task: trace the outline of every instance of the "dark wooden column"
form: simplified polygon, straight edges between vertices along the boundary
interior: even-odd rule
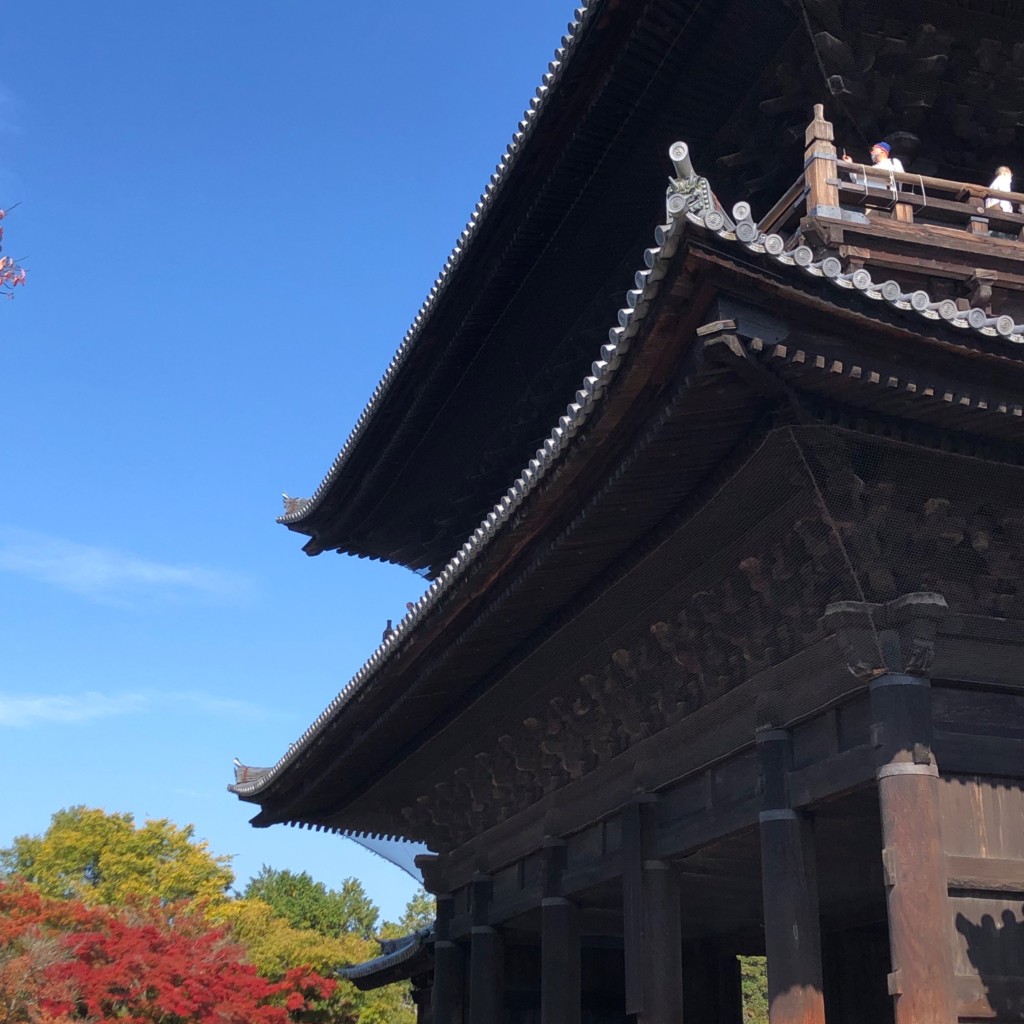
[[[903,673],[885,673],[870,684],[874,742],[877,750],[877,777],[883,841],[892,972],[889,976],[889,993],[895,998],[895,1024],[944,1024],[957,1021],[950,915],[940,825],[938,770],[932,753],[932,722],[929,680]]]
[[[622,814],[623,854],[624,930],[626,984],[626,1012],[636,1014],[637,1024],[679,1024],[683,1020],[681,914],[678,883],[670,864],[655,857],[656,819],[656,797],[646,796],[636,799],[624,808]]]
[[[472,900],[472,921],[470,967],[469,1024],[502,1024],[504,1017],[504,956],[503,939],[499,931],[488,923],[493,884],[488,876],[477,876],[471,884]]]
[[[416,1024],[433,1024],[432,999],[432,992],[425,978],[412,979],[411,988],[411,996],[416,1014]]]
[[[758,730],[756,740],[764,791],[759,823],[770,1024],[825,1024],[821,948],[815,853],[811,821],[789,807],[787,776],[792,767],[792,738],[788,730],[768,728]]]
[[[451,895],[439,895],[437,899],[434,952],[434,974],[431,1001],[432,1014],[431,1018],[432,1024],[463,1024],[464,982],[463,950],[460,945],[450,938],[450,927],[453,911],[453,900]]]
[[[581,1024],[581,956],[579,907],[563,896],[561,878],[565,862],[565,843],[560,841],[546,841],[543,850],[543,876],[541,963],[541,1024]]]

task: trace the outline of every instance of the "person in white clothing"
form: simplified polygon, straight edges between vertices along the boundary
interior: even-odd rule
[[[889,143],[882,141],[871,146],[870,155],[872,164],[877,168],[883,170],[889,170],[902,173],[904,168],[900,160],[891,156],[891,147]],[[853,162],[852,158],[844,152],[842,159],[846,162]]]
[[[996,176],[988,188],[1002,192],[1012,192],[1013,178],[1011,169],[1007,166],[1001,166],[996,169]],[[1006,213],[1014,213],[1012,203],[1007,199],[987,198],[984,204],[986,208],[995,207]]]

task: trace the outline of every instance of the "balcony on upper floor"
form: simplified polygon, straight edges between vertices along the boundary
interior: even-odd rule
[[[1006,313],[1020,323],[1024,315],[1024,193],[996,191],[986,186],[847,162],[837,155],[831,122],[825,121],[821,104],[816,106],[814,119],[807,129],[804,173],[757,225],[760,231],[782,235],[788,250],[804,244],[817,253],[837,255],[848,273],[866,267],[877,278],[888,274],[907,289],[922,288],[935,300],[952,299],[959,309],[981,308],[994,317]]]

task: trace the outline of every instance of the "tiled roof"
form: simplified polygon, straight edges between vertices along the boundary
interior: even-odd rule
[[[787,252],[785,239],[781,235],[761,233],[752,219],[748,203],[737,203],[730,216],[723,210],[687,204],[689,194],[671,189],[666,203],[670,218],[684,217],[720,238],[784,266],[793,267],[809,276],[824,279],[838,289],[861,293],[868,300],[885,303],[894,309],[906,312],[925,320],[942,321],[959,330],[1018,344],[1024,343],[1024,324],[1018,324],[1009,315],[993,316],[978,307],[962,311],[952,299],[935,300],[924,290],[907,291],[894,279],[876,282],[864,267],[847,273],[839,258],[830,254],[818,260],[809,246],[801,245]]]
[[[626,292],[627,305],[618,311],[618,323],[609,329],[609,337],[562,416],[509,489],[458,550],[434,582],[357,673],[271,769],[248,769],[253,775],[237,779],[228,789],[243,799],[254,800],[309,749],[358,692],[371,683],[406,637],[465,573],[571,445],[572,439],[592,414],[615,375],[642,324],[688,224],[793,272],[829,282],[834,288],[861,297],[866,306],[876,303],[888,306],[909,319],[921,319],[947,325],[951,333],[964,332],[1017,344],[1024,342],[1024,326],[1007,316],[991,317],[979,308],[961,312],[951,300],[933,301],[925,291],[906,293],[896,281],[875,282],[865,269],[847,273],[834,255],[818,259],[806,245],[787,251],[783,237],[758,231],[747,203],[736,204],[730,217],[718,204],[706,179],[695,176],[672,182],[666,198],[667,222],[656,229],[655,246],[645,250],[644,267],[636,272],[633,289]]]
[[[416,344],[436,305],[448,287],[454,272],[461,262],[499,193],[504,189],[507,178],[532,130],[549,94],[563,75],[574,51],[576,41],[601,0],[584,0],[574,13],[574,20],[568,24],[566,33],[518,126],[467,223],[406,334],[328,472],[311,497],[304,499],[284,497],[285,512],[275,521],[288,526],[297,524],[318,507],[341,472],[349,456],[369,424],[410,352]]]
[[[628,305],[619,311],[618,324],[610,329],[608,343],[604,345],[562,416],[506,493],[472,533],[423,595],[345,687],[273,767],[250,779],[238,781],[227,788],[244,799],[251,799],[264,790],[299,756],[308,748],[348,702],[373,678],[403,640],[456,581],[462,576],[568,447],[573,437],[584,424],[618,369],[622,358],[644,319],[681,233],[668,224],[657,229],[656,246],[645,250],[645,267],[636,272],[633,289],[626,293]]]
[[[338,970],[340,976],[353,981],[370,977],[392,969],[410,960],[433,942],[434,932],[432,926],[395,940],[380,940],[382,954],[374,959]]]

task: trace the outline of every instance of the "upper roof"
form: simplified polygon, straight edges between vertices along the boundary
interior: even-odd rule
[[[591,0],[579,9],[509,146],[439,277],[343,448],[310,500],[290,499],[280,522],[311,538],[304,550],[312,554],[331,548],[395,562],[436,575],[541,441],[585,361],[600,343],[619,302],[623,279],[637,261],[655,223],[649,197],[664,178],[664,150],[675,138],[686,138],[725,200],[777,195],[799,170],[801,134],[813,99],[832,92],[831,114],[850,149],[865,148],[875,136],[888,135],[911,168],[952,177],[985,176],[1016,138],[1024,87],[1014,40],[1021,38],[1019,6],[1000,0],[898,1],[868,11],[828,2],[751,4],[745,0]]]

